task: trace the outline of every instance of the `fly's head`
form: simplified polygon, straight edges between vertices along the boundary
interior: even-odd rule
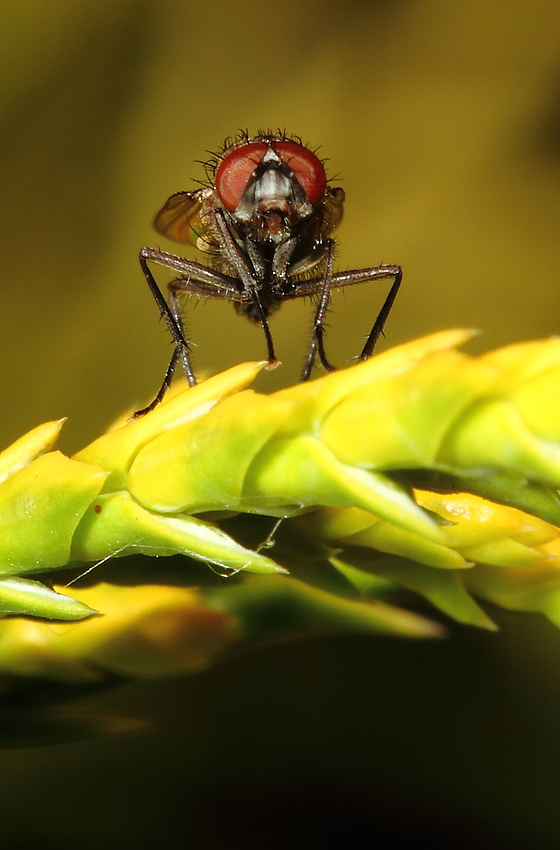
[[[208,180],[202,189],[179,192],[169,198],[154,220],[154,227],[160,234],[179,242],[193,244],[208,256],[211,267],[234,277],[238,273],[229,251],[225,248],[216,217],[218,211],[225,214],[230,231],[238,246],[259,278],[266,276],[268,268],[274,280],[283,280],[290,275],[304,277],[324,260],[324,246],[341,222],[345,197],[344,189],[329,186],[323,162],[297,137],[289,137],[282,133],[263,132],[251,137],[245,132],[224,145],[224,149],[205,165]]]
[[[215,190],[219,200],[235,224],[256,242],[282,243],[296,233],[302,224],[317,219],[320,231],[329,191],[324,165],[318,157],[298,140],[289,139],[279,135],[259,135],[251,138],[241,137],[225,148],[215,172]]]

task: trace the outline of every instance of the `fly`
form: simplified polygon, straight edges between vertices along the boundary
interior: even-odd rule
[[[222,151],[206,165],[208,184],[194,191],[179,192],[171,196],[154,220],[154,227],[161,234],[178,242],[192,244],[207,256],[207,265],[146,246],[140,250],[140,263],[148,284],[175,343],[175,348],[161,387],[153,402],[135,415],[142,415],[152,409],[162,400],[180,359],[190,387],[196,384],[188,342],[184,334],[179,298],[183,293],[231,301],[238,312],[262,327],[266,340],[269,369],[279,365],[267,317],[285,301],[306,296],[318,296],[311,341],[301,377],[302,382],[309,378],[317,355],[326,371],[333,371],[324,349],[325,318],[333,289],[379,279],[393,278],[393,284],[359,356],[363,361],[370,357],[396,297],[402,278],[401,268],[393,264],[333,273],[335,233],[342,219],[345,194],[343,188],[329,186],[323,162],[298,138],[278,132],[258,134],[250,138],[246,132],[225,143]],[[165,299],[149,267],[151,261],[178,274],[168,285],[169,303]]]

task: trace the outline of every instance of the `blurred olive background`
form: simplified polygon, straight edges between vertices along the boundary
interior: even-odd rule
[[[178,250],[151,231],[150,220],[169,195],[204,177],[200,161],[238,129],[287,128],[327,156],[329,173],[347,192],[347,213],[340,235],[338,262],[341,268],[400,262],[406,278],[387,328],[386,346],[447,326],[474,326],[485,333],[471,345],[473,351],[560,332],[560,6],[554,1],[369,0],[288,2],[156,0],[4,0],[0,13],[2,315],[0,392],[4,411],[0,433],[4,445],[42,420],[70,416],[62,447],[69,452],[94,437],[123,407],[140,407],[158,388],[171,348],[136,260],[142,244]],[[499,636],[454,627],[450,641],[436,646],[342,636],[261,650],[185,682],[131,686],[90,704],[156,718],[154,732],[144,737],[5,756],[0,782],[10,846],[98,847],[101,841],[113,846],[266,847],[302,846],[303,828],[328,829],[351,847],[350,822],[367,831],[373,846],[396,846],[427,834],[435,846],[558,846],[560,785],[560,635],[539,619],[505,616]],[[261,331],[236,316],[228,303],[191,302],[187,323],[199,371],[214,371],[266,353]],[[336,296],[327,344],[339,364],[357,352],[387,288],[372,283]],[[283,306],[272,325],[283,368],[260,378],[264,391],[293,381],[303,360],[313,310],[308,303]]]

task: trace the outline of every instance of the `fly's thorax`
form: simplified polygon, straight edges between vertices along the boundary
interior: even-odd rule
[[[324,206],[325,213],[324,213],[323,236],[328,238],[339,226],[343,217],[343,207],[346,197],[344,189],[340,187],[332,187],[328,186],[327,188]]]
[[[221,203],[215,191],[216,190],[206,190],[200,213],[200,217],[201,227],[204,235],[204,239],[208,247],[203,249],[212,253],[216,252],[221,244],[222,240],[218,226],[216,222],[216,217],[215,213],[216,209],[221,208]]]

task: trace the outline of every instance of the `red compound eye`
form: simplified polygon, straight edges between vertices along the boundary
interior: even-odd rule
[[[304,146],[292,141],[280,141],[273,143],[273,147],[283,161],[289,165],[306,194],[313,207],[323,199],[327,181],[324,167],[322,163],[314,153]]]
[[[216,191],[225,208],[231,212],[235,211],[253,172],[267,151],[267,145],[261,142],[247,144],[235,149],[224,157],[216,173]]]
[[[231,212],[235,211],[253,173],[268,149],[266,142],[250,142],[234,150],[225,156],[216,172],[216,190],[224,206]],[[270,142],[273,149],[292,170],[312,205],[318,204],[323,198],[326,186],[326,175],[323,165],[316,155],[302,145],[292,141],[279,140]]]

